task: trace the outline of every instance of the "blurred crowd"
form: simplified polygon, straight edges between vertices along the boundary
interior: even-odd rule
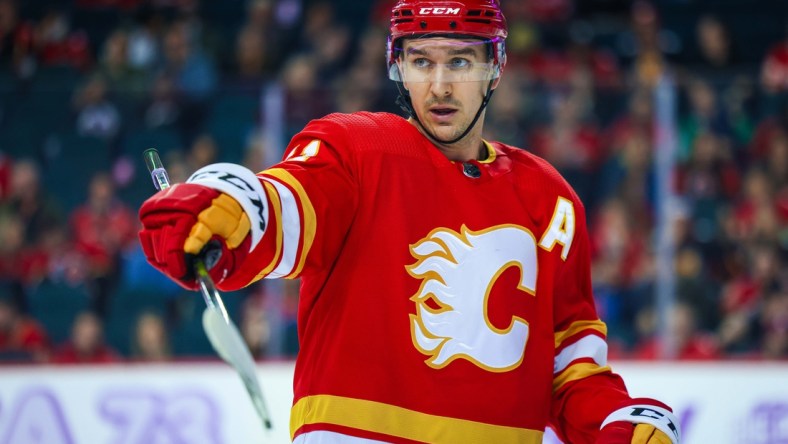
[[[333,112],[373,111],[402,112],[395,104],[396,90],[386,76],[384,54],[391,1],[227,0],[78,0],[70,2],[0,0],[0,360],[64,363],[168,360],[206,356],[211,350],[200,328],[200,296],[183,292],[146,265],[137,244],[137,207],[154,190],[141,159],[142,148],[159,147],[173,181],[182,181],[196,168],[218,161],[233,161],[258,171],[278,160],[288,139],[311,119]],[[777,2],[695,1],[503,0],[509,24],[508,66],[487,112],[484,136],[530,150],[554,164],[575,188],[587,207],[595,295],[600,314],[607,324],[613,358],[654,359],[664,357],[657,311],[657,223],[661,215],[669,214],[675,273],[674,303],[667,318],[675,359],[786,359],[788,353],[788,7]],[[271,280],[224,297],[256,358],[286,358],[298,352],[295,325],[298,282]],[[670,200],[659,199],[655,159],[659,139],[667,133],[675,133]],[[676,93],[672,128],[657,120],[659,87]],[[732,20],[746,10],[751,27],[733,26]]]

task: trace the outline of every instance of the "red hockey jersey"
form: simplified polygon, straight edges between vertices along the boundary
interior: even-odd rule
[[[488,143],[489,158],[485,161],[451,162],[409,122],[392,114],[360,113],[346,115],[334,114],[312,122],[291,141],[283,162],[258,174],[269,201],[266,231],[244,265],[221,285],[233,290],[262,277],[302,277],[298,324],[301,349],[296,362],[291,427],[292,437],[321,431],[391,442],[443,442],[540,443],[546,426],[551,425],[564,440],[574,443],[592,442],[605,416],[630,399],[622,382],[607,366],[606,328],[595,312],[589,272],[589,246],[583,205],[568,184],[545,161],[525,151],[499,143]]]

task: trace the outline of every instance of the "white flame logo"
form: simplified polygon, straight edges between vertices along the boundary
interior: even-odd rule
[[[406,268],[410,275],[423,281],[418,292],[411,298],[416,304],[416,314],[410,314],[412,338],[417,349],[429,357],[425,362],[433,368],[443,368],[455,359],[463,358],[489,371],[504,372],[516,368],[522,361],[529,332],[528,322],[514,315],[508,328],[501,330],[491,324],[487,315],[489,293],[498,277],[508,268],[514,266],[520,269],[521,278],[517,288],[530,294],[535,295],[537,270],[536,239],[526,228],[513,225],[501,225],[479,232],[473,232],[463,226],[460,233],[447,229],[438,229],[411,247],[411,253],[418,261]]]

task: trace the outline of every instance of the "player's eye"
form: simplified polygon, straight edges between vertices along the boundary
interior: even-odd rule
[[[453,69],[462,69],[467,68],[471,66],[471,62],[467,59],[463,58],[456,57],[458,58],[453,58],[450,62],[450,67]]]
[[[430,66],[430,62],[428,59],[424,58],[416,58],[418,59],[414,59],[411,63],[414,67],[421,69],[426,68]]]

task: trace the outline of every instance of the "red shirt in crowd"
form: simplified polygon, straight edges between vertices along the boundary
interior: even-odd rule
[[[42,325],[34,319],[22,316],[18,319],[9,330],[0,330],[0,353],[17,353],[27,355],[33,358],[45,356],[49,349],[49,340],[46,332]]]
[[[69,342],[61,346],[52,356],[51,362],[58,364],[97,364],[118,362],[121,360],[118,354],[113,349],[106,345],[99,345],[93,350],[87,353],[79,351],[73,344]]]

